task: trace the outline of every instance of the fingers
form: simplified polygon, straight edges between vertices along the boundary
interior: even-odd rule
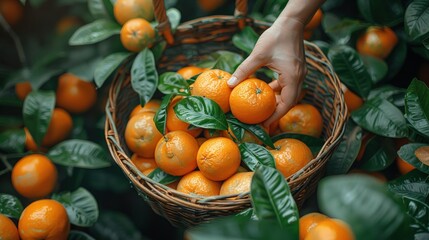
[[[252,54],[244,60],[238,67],[232,75],[232,76],[227,82],[228,86],[230,87],[234,87],[239,83],[244,80],[250,75],[255,72],[258,68],[265,64],[256,58]]]

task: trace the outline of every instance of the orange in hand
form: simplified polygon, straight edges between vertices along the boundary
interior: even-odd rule
[[[299,238],[300,240],[304,240],[309,232],[315,227],[322,221],[328,219],[329,217],[323,214],[316,212],[306,214],[299,219]]]
[[[318,223],[318,225],[314,227],[311,231],[309,231],[305,239],[306,240],[355,240],[354,234],[348,224],[341,220],[337,219],[328,218]]]
[[[56,102],[58,106],[72,113],[76,113],[77,114],[85,112],[91,108],[95,103],[97,99],[97,92],[95,86],[92,82],[88,82],[83,80],[76,76],[70,73],[63,73],[59,78],[58,82],[58,86],[56,90]]]
[[[250,192],[251,183],[254,172],[238,172],[233,175],[224,181],[221,187],[220,191],[220,195],[226,195],[239,194],[243,193]]]
[[[151,47],[153,42],[155,38],[155,32],[153,28],[148,21],[142,18],[135,18],[126,22],[122,27],[120,33],[120,39],[123,46],[128,50],[134,52],[138,52],[142,50],[147,47]]]
[[[14,222],[6,216],[2,214],[0,214],[0,239],[5,240],[19,240],[19,236],[17,228]]]
[[[320,137],[323,129],[323,120],[321,114],[317,108],[310,104],[303,103],[296,105],[287,112],[279,121],[279,126],[282,131],[288,133],[295,133],[308,135],[316,137]]]
[[[177,186],[177,191],[189,194],[195,195],[206,196],[206,197],[219,195],[220,190],[221,186],[221,182],[214,181],[207,178],[199,171],[193,171],[183,176],[180,180]]]

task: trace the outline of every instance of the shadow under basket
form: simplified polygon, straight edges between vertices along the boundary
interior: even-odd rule
[[[190,227],[213,219],[222,216],[226,216],[238,213],[251,207],[250,194],[246,193],[234,196],[199,197],[181,193],[162,184],[155,182],[141,173],[132,163],[130,159],[132,153],[126,145],[124,135],[126,125],[131,111],[139,102],[139,98],[131,86],[129,70],[121,67],[114,78],[110,87],[108,102],[106,108],[105,138],[112,157],[132,183],[138,193],[155,212],[168,220],[175,227]],[[299,208],[303,205],[304,201],[313,193],[319,180],[323,176],[326,163],[339,143],[344,131],[347,110],[344,102],[339,80],[327,58],[318,47],[310,42],[305,42],[306,61],[308,72],[304,83],[308,86],[307,92],[303,101],[312,104],[318,108],[323,118],[323,131],[321,137],[325,143],[315,158],[301,170],[287,179],[294,198]],[[199,61],[203,56],[219,50],[225,50],[243,53],[232,44],[232,36],[240,30],[239,25],[243,23],[233,16],[212,16],[194,20],[180,25],[176,30],[174,36],[174,43],[168,44],[161,58],[157,63],[157,69],[159,73],[167,71],[176,71],[180,68]],[[244,23],[260,33],[270,26],[269,24],[245,18]]]

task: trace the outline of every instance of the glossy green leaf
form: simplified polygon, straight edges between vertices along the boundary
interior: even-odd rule
[[[288,138],[292,138],[300,140],[306,144],[310,149],[311,150],[313,155],[315,156],[318,154],[324,143],[324,139],[314,137],[309,135],[293,133],[282,133],[273,137],[272,140],[274,142],[278,141],[279,139]]]
[[[65,192],[53,195],[52,198],[60,202],[65,207],[71,224],[82,227],[88,227],[93,225],[97,222],[99,213],[97,201],[94,197],[90,192],[83,188],[79,188],[72,192]]]
[[[162,93],[165,94],[171,94],[186,95],[190,95],[189,86],[188,82],[179,74],[175,72],[166,72],[162,74],[161,74],[159,78],[158,90]]]
[[[107,167],[111,165],[111,159],[105,150],[99,145],[94,142],[89,141],[85,140],[71,139],[73,140],[67,140],[60,143],[51,148],[47,154],[48,157],[55,163],[59,164],[59,165],[75,167],[93,169]]]
[[[400,30],[395,30],[395,32],[398,38],[398,42],[385,61],[387,63],[388,67],[388,72],[385,78],[383,79],[387,80],[390,80],[396,77],[399,72],[402,68],[407,58],[408,54],[408,48],[409,46],[404,33],[399,29]]]
[[[109,0],[89,0],[88,3],[88,8],[91,14],[95,19],[106,18],[110,18],[114,20],[113,15],[113,5],[111,1]]]
[[[224,50],[220,50],[213,53],[210,55],[216,59],[216,61],[213,67],[211,68],[216,69],[220,69],[230,73],[233,73],[238,65],[244,60],[242,56],[239,54],[232,52]]]
[[[388,191],[386,186],[381,182],[369,176],[357,174],[355,175],[343,175],[326,177],[320,181],[318,189],[318,202],[322,212],[333,218],[338,218],[343,220],[349,224],[355,235],[356,239],[376,240],[401,239],[410,239],[411,233],[409,228],[410,220],[402,204],[393,194]]]
[[[134,223],[124,214],[120,212],[110,211],[101,211],[97,222],[89,229],[89,233],[96,239],[120,239],[135,240],[139,240],[144,239]]]
[[[234,46],[248,54],[250,54],[252,51],[259,37],[259,36],[251,27],[247,26],[246,27],[242,29],[243,30],[235,34],[234,35],[232,39]]]
[[[385,61],[371,56],[360,55],[374,85],[375,85],[381,81],[385,77],[388,72],[388,66]]]
[[[148,48],[143,49],[136,57],[132,65],[131,72],[131,85],[133,89],[140,97],[140,104],[143,106],[151,99],[155,92],[157,88],[158,82],[158,75],[153,54]]]
[[[155,181],[165,185],[179,180],[181,178],[178,176],[173,176],[164,172],[164,171],[159,168],[157,168],[149,174],[148,173],[148,177]]]
[[[251,124],[246,124],[241,122],[237,119],[231,114],[229,114],[231,113],[227,114],[227,120],[232,129],[233,128],[234,128],[233,124],[234,125],[244,129],[249,132],[255,136],[260,140],[267,146],[272,147],[270,148],[275,148],[273,142],[270,137],[266,130],[259,125]]]
[[[75,230],[71,230],[68,237],[68,240],[96,240],[88,234],[84,232]]]
[[[158,62],[162,56],[166,47],[167,44],[166,41],[161,41],[151,48],[151,49],[154,56],[155,61]]]
[[[385,169],[391,165],[394,161],[396,157],[396,151],[393,140],[389,138],[378,136],[376,136],[368,140],[366,148],[361,160],[359,163],[359,168],[370,171],[380,171]]]
[[[49,124],[51,120],[52,113],[55,106],[55,93],[52,91],[31,91],[24,101],[23,110],[23,117],[25,126],[27,127],[35,142],[40,147],[43,138],[47,131]]]
[[[107,19],[99,19],[83,26],[76,30],[69,40],[69,44],[72,46],[92,44],[102,41],[112,36],[120,33],[121,26],[115,22]]]
[[[331,38],[336,39],[350,39],[353,33],[364,29],[371,25],[370,24],[356,19],[345,18],[341,19],[336,19],[336,16],[332,15],[332,13],[327,13],[328,19],[322,19],[322,22],[325,21],[325,23],[321,25],[323,26],[325,31]],[[328,18],[330,17],[331,19]]]
[[[402,113],[398,108],[388,101],[383,99],[378,98],[374,98],[367,101],[359,108],[352,112],[351,115],[352,119],[360,126],[365,129],[371,132],[382,136],[395,138],[408,137],[408,130],[406,122],[404,117]]]
[[[402,199],[403,203],[407,209],[407,213],[410,217],[411,221],[410,227],[413,232],[416,233],[425,232],[429,232],[429,206],[427,202],[421,201],[405,196],[403,196]]]
[[[202,97],[196,96],[190,96],[181,100],[174,106],[174,110],[178,118],[183,121],[191,124],[194,126],[204,128],[222,130],[227,130],[228,126],[225,115],[222,110],[217,103],[210,99]]]
[[[180,23],[181,19],[181,13],[178,9],[174,8],[168,8],[166,12],[168,19],[171,25],[171,29],[174,31]]]
[[[231,133],[228,130],[228,134],[231,135],[232,132],[232,135],[231,137],[236,138],[236,139],[238,142],[242,142],[242,140],[246,131],[245,129],[238,125],[233,124],[229,124],[229,129],[231,132]],[[227,115],[227,120],[228,122],[228,117],[231,115]]]
[[[163,96],[162,101],[160,107],[156,113],[154,117],[155,126],[157,127],[158,131],[164,135],[166,132],[166,124],[167,112],[168,106],[171,101],[175,96],[176,95],[170,94]]]
[[[413,79],[408,88],[405,97],[405,110],[406,114],[405,116],[407,120],[412,126],[415,129],[420,133],[429,138],[429,89],[424,82],[419,80]]]
[[[383,99],[385,99],[393,104],[397,107],[403,107],[405,104],[404,98],[405,98],[406,89],[401,88],[386,84],[376,88],[372,89],[369,95],[368,94],[368,99],[378,98]]]
[[[429,166],[425,164],[418,159],[415,154],[415,151],[419,148],[424,146],[428,146],[428,144],[422,143],[410,143],[402,146],[397,153],[400,158],[409,163],[421,171],[427,174],[429,174]]]
[[[23,153],[24,151],[24,147],[26,138],[25,133],[23,129],[10,129],[0,133],[0,150],[7,153]]]
[[[366,99],[369,93],[372,88],[372,82],[371,77],[358,53],[352,48],[348,46],[344,45],[338,45],[331,48],[328,53],[328,57],[330,60],[336,72],[343,83],[351,90],[356,93],[363,98]]]
[[[274,168],[260,165],[253,174],[251,185],[251,200],[255,215],[262,221],[267,220],[276,220],[281,227],[290,231],[293,235],[298,236],[299,227],[298,226],[299,216],[298,209],[287,182],[282,174]]]
[[[429,36],[429,24],[428,26],[429,18],[429,2],[425,0],[413,0],[407,7],[404,18],[404,25],[406,34],[408,35],[411,41],[420,41],[424,39]]]
[[[262,165],[270,167],[275,168],[275,164],[274,159],[272,155],[267,149],[260,145],[252,143],[250,143],[244,142],[246,143],[241,143],[239,144],[239,148],[242,158],[241,157],[242,160],[251,171],[255,171],[256,170],[258,166]]]
[[[428,200],[429,194],[429,179],[428,175],[418,170],[414,170],[398,178],[393,179],[393,180],[388,182],[387,184],[388,190],[400,196],[407,196],[424,202]]]
[[[0,213],[9,217],[16,218],[14,219],[19,219],[20,216],[23,210],[24,209],[22,204],[18,198],[12,195],[6,194],[0,194]]]
[[[123,62],[123,61],[131,55],[131,53],[127,52],[119,52],[111,54],[110,55],[104,58],[96,64],[94,72],[94,81],[97,86],[97,87],[101,87],[108,78]]]
[[[383,25],[392,26],[396,25],[402,22],[404,14],[404,8],[401,0],[358,0],[357,3],[359,11],[362,17],[367,21],[371,23]]]

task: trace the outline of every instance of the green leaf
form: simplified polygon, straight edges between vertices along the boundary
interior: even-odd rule
[[[393,86],[394,85],[382,85],[382,86],[372,89],[369,95],[368,94],[368,99],[378,98],[383,99],[385,99],[395,105],[395,106],[399,108],[404,106],[405,104],[404,99],[406,91],[405,89]]]
[[[399,150],[397,153],[400,158],[409,163],[415,167],[419,170],[427,174],[429,174],[429,166],[425,164],[418,159],[415,154],[415,151],[419,148],[424,146],[428,146],[428,144],[422,143],[408,143],[410,144],[403,145]]]
[[[387,185],[388,189],[393,193],[399,196],[407,196],[424,202],[428,200],[429,192],[429,180],[428,175],[418,170],[412,170],[412,171],[400,177],[388,182]]]
[[[403,4],[402,6],[402,1],[398,0],[358,0],[357,3],[359,11],[362,17],[367,21],[371,23],[382,25],[391,26],[397,25],[403,21],[404,11]]]
[[[0,126],[2,126],[4,128],[18,128],[22,126],[23,124],[23,120],[21,116],[0,116]]]
[[[323,139],[314,137],[309,135],[294,133],[282,133],[277,135],[272,138],[272,141],[275,142],[280,139],[288,138],[292,138],[300,140],[306,144],[310,149],[313,155],[315,156],[317,155],[324,144],[324,140]]]
[[[175,72],[166,72],[162,74],[161,74],[159,79],[158,90],[164,94],[173,94],[186,95],[190,95],[189,86],[189,85],[185,79],[179,74]]]
[[[153,53],[147,48],[145,48],[137,55],[132,65],[131,72],[131,84],[133,89],[140,97],[140,104],[143,106],[151,99],[157,88],[158,82],[158,73],[155,64]]]
[[[65,192],[58,194],[53,194],[52,198],[62,203],[66,210],[71,224],[82,227],[88,227],[93,225],[97,222],[99,213],[98,206],[97,202],[94,197],[90,192],[83,188],[79,188],[72,192]]]
[[[225,115],[222,110],[217,103],[210,99],[202,97],[196,96],[190,96],[181,100],[174,106],[174,110],[178,118],[183,121],[192,124],[193,126],[210,129],[226,130],[228,127]]]
[[[148,177],[155,181],[160,183],[166,185],[173,182],[177,181],[181,178],[178,176],[173,176],[166,173],[159,168],[157,168],[149,174],[148,173]]]
[[[104,58],[96,64],[94,72],[94,81],[97,86],[97,87],[101,87],[103,84],[107,79],[123,62],[123,61],[131,55],[131,53],[127,52],[118,52],[116,53],[110,54],[110,55]]]
[[[407,120],[412,126],[415,129],[420,133],[429,138],[429,88],[425,84],[425,83],[419,80],[413,79],[410,84],[407,90],[405,97],[405,112],[406,112],[405,116]]]
[[[241,122],[237,119],[230,113],[226,115],[228,116],[227,120],[232,129],[234,129],[234,125],[244,129],[254,135],[266,145],[272,148],[275,148],[273,142],[270,137],[268,133],[259,125],[251,124],[246,124]],[[237,130],[234,130],[234,134],[238,133]]]
[[[355,175],[343,175],[326,177],[320,181],[318,189],[318,202],[322,212],[333,218],[341,219],[348,223],[355,235],[356,239],[377,240],[386,239],[410,239],[410,234],[409,225],[410,221],[401,202],[391,194],[383,183],[369,176],[357,174]]]
[[[106,18],[110,18],[113,20],[114,20],[113,16],[113,5],[111,1],[109,0],[89,0],[88,3],[88,8],[91,14],[95,19]]]
[[[242,158],[242,160],[251,171],[255,171],[256,170],[258,166],[262,165],[270,167],[275,168],[275,164],[274,159],[272,155],[267,149],[262,146],[257,144],[244,142],[244,143],[239,144],[239,148]]]
[[[87,233],[75,230],[71,230],[68,237],[68,240],[95,240],[94,238],[87,234]]]
[[[246,26],[239,32],[233,35],[232,41],[234,45],[234,46],[248,54],[250,54],[252,51],[259,37],[259,36],[251,27],[247,26]]]
[[[369,93],[372,88],[372,84],[371,77],[368,72],[362,60],[357,52],[352,48],[348,46],[344,45],[338,45],[331,48],[328,53],[328,57],[330,60],[336,72],[343,83],[351,90],[356,93],[365,100]]]
[[[60,143],[51,148],[47,154],[48,157],[55,163],[65,166],[77,167],[82,168],[93,169],[107,167],[111,165],[110,157],[108,156],[106,151],[100,146],[94,142],[83,140],[71,139],[73,140],[67,140]]]
[[[176,95],[170,94],[163,96],[162,101],[160,107],[156,113],[154,117],[154,121],[158,131],[164,135],[166,132],[166,124],[167,112],[168,106],[170,102],[175,96]]]
[[[158,62],[162,56],[166,47],[167,44],[166,41],[161,41],[151,48],[151,49],[153,53],[155,61]]]
[[[282,174],[274,168],[264,166],[260,165],[256,170],[252,178],[251,187],[251,200],[255,215],[262,221],[267,220],[276,220],[281,227],[290,231],[293,235],[298,236],[299,229],[298,225],[299,217],[298,209],[287,182]]]
[[[23,210],[24,209],[22,204],[18,198],[12,195],[6,194],[0,194],[0,213],[12,218],[19,219],[20,216]]]
[[[55,93],[52,91],[31,91],[24,101],[23,110],[23,117],[25,126],[27,127],[36,144],[40,146],[43,138],[47,131],[49,124],[51,120],[52,113],[55,106]]]
[[[385,78],[389,80],[395,78],[399,72],[402,68],[408,55],[408,48],[409,46],[403,32],[400,29],[395,31],[398,38],[398,42],[389,55],[385,60],[388,66],[388,70],[389,70]]]
[[[72,66],[71,68],[67,69],[67,73],[68,72],[75,75],[81,79],[89,82],[93,80],[94,76],[94,72],[96,68],[96,66],[103,60],[99,57],[94,57],[80,64]]]
[[[414,234],[415,233],[424,232],[428,233],[429,231],[429,206],[426,202],[417,200],[403,195],[402,200],[407,209],[407,213],[410,217],[411,218],[411,222],[410,227]]]
[[[0,133],[0,150],[9,153],[23,153],[24,151],[26,137],[23,129],[10,129]]]
[[[99,217],[98,221],[89,230],[90,234],[96,239],[118,239],[137,240],[141,240],[142,236],[133,222],[124,214],[120,212],[108,211],[101,211]]]
[[[76,30],[69,40],[69,44],[72,46],[92,44],[102,41],[112,36],[120,33],[121,26],[115,22],[107,19],[99,19],[83,26]]]
[[[322,20],[322,26],[324,27],[326,34],[330,36],[333,39],[350,39],[353,33],[365,29],[370,26],[370,25],[371,24],[360,21],[361,20],[346,18],[340,19],[330,13],[326,13],[327,19],[325,16]]]
[[[385,77],[388,72],[388,65],[382,60],[371,56],[361,55],[360,55],[374,85],[380,82]]]
[[[230,51],[220,50],[213,53],[210,55],[216,59],[215,65],[211,68],[216,69],[220,69],[230,73],[233,73],[238,65],[244,60],[242,56],[236,53]]]
[[[408,130],[405,119],[402,113],[398,108],[388,101],[383,99],[378,98],[374,98],[367,101],[359,108],[352,112],[351,115],[352,119],[360,126],[365,129],[371,132],[382,136],[395,138],[408,137]]]
[[[428,26],[429,18],[429,2],[425,0],[413,0],[408,6],[405,12],[404,21],[404,25],[406,34],[407,34],[411,41],[415,41],[416,42],[421,41],[426,38],[429,34],[429,24]]]
[[[181,13],[178,9],[174,8],[169,8],[166,12],[168,19],[171,25],[171,29],[174,30],[175,30],[180,23],[181,19]]]
[[[393,163],[396,157],[396,151],[393,140],[389,138],[379,136],[375,136],[369,140],[366,147],[365,152],[361,159],[359,168],[370,171],[379,171],[385,169]]]

